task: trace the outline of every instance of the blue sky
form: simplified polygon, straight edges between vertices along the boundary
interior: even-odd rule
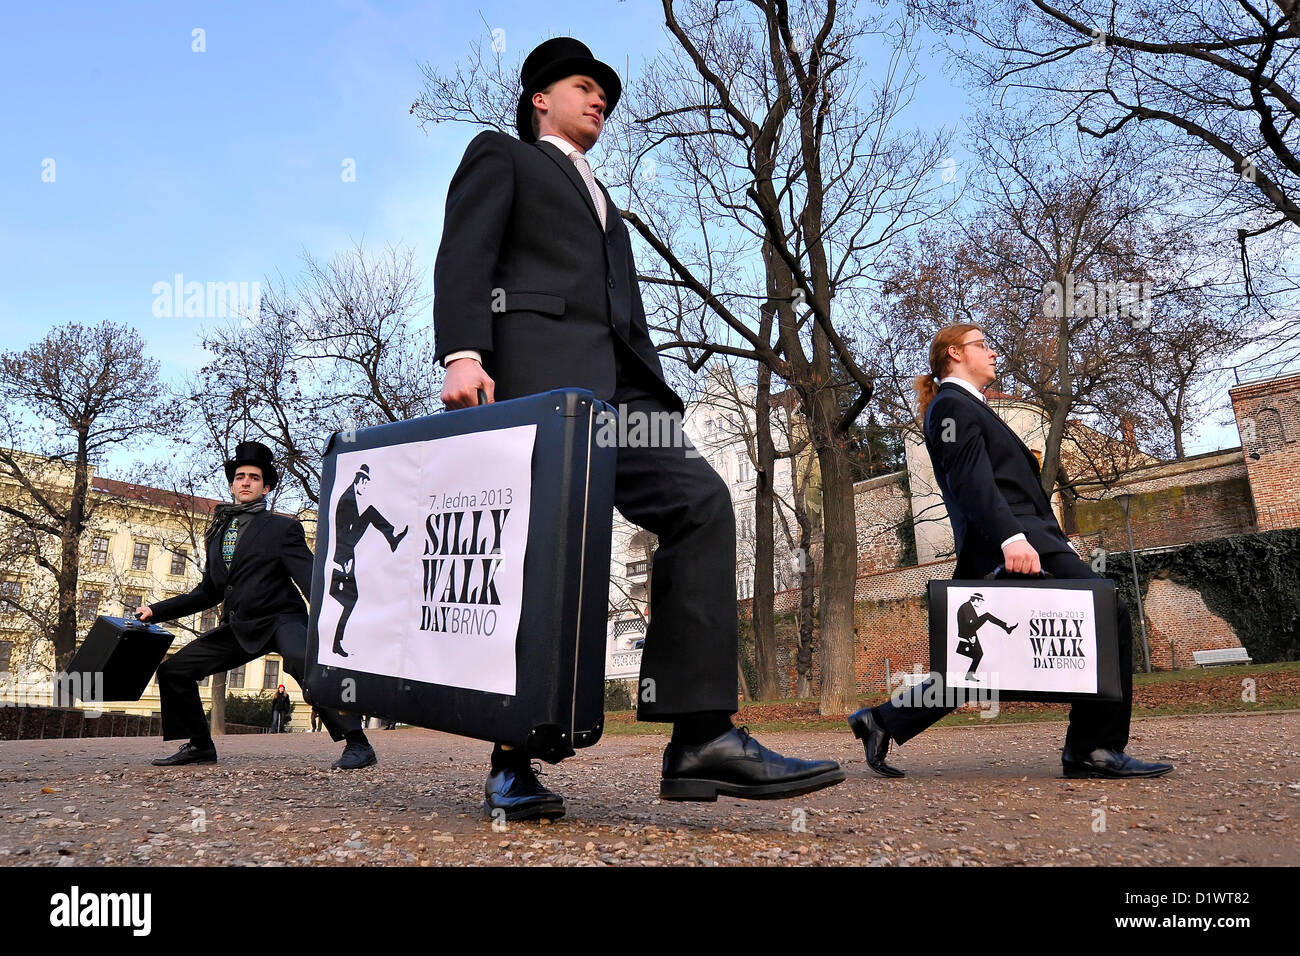
[[[445,125],[423,132],[408,111],[422,84],[421,62],[448,68],[491,28],[503,29],[510,62],[548,35],[576,34],[602,59],[633,71],[664,42],[660,5],[650,0],[467,4],[293,0],[289,2],[58,3],[9,5],[0,51],[0,86],[5,92],[5,142],[0,167],[0,349],[23,348],[60,323],[111,320],[138,328],[168,379],[176,379],[202,364],[201,319],[154,317],[152,286],[181,273],[187,282],[258,282],[269,274],[296,275],[302,250],[327,258],[363,238],[369,247],[411,244],[431,281],[447,184],[473,128]],[[960,124],[965,96],[928,60],[928,77],[907,122],[927,128]],[[355,160],[356,182],[342,181],[343,162]],[[204,52],[193,51],[195,29],[203,30]],[[54,182],[41,179],[53,160]]]

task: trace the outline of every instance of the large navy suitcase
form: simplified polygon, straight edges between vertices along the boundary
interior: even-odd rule
[[[71,695],[87,703],[100,703],[106,701],[139,701],[175,637],[161,627],[133,619],[99,615],[95,620],[86,638],[69,663],[67,675],[75,678],[70,688]],[[59,702],[69,706],[71,701],[64,700]]]
[[[565,389],[331,436],[325,450],[312,587],[306,681],[312,703],[520,747],[552,763],[596,742],[603,728],[604,674],[616,446],[599,438],[614,410],[583,389]]]

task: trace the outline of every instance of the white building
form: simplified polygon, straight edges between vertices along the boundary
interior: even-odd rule
[[[756,478],[754,387],[737,385],[726,367],[719,364],[708,369],[701,398],[686,405],[682,428],[700,454],[728,485],[736,518],[737,546],[736,582],[738,599],[752,598],[755,548],[754,527],[754,498]],[[650,613],[651,563],[656,537],[627,521],[616,510],[613,521],[606,679],[629,679],[638,676],[641,660],[641,647]],[[793,458],[781,458],[776,461],[774,486],[778,499],[789,509],[793,491]],[[778,454],[789,448],[790,421],[786,403],[772,400],[773,437]],[[790,561],[779,517],[776,521],[777,554],[776,587],[791,586],[793,575],[786,572]]]

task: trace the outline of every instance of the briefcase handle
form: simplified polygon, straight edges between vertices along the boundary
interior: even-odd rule
[[[488,404],[484,389],[478,387],[477,392],[477,402],[480,406]]]
[[[1004,565],[1000,564],[991,572],[984,576],[984,580],[994,580],[1000,577],[1023,577],[1044,579],[1056,577],[1052,574],[1042,569],[1036,574],[1032,575],[1015,572],[1010,572],[1006,570]]]

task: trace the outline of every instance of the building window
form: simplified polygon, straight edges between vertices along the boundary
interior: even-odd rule
[[[125,612],[124,616],[130,618],[134,616],[136,608],[144,605],[145,599],[143,594],[128,593],[123,596],[123,601],[125,608]]]
[[[244,684],[244,679],[245,665],[241,666],[228,672],[227,679],[227,686],[232,689],[237,688],[243,688]]]
[[[0,671],[4,672],[8,672],[10,668],[12,652],[12,642],[0,642]]]
[[[175,575],[184,575],[186,562],[188,553],[186,549],[181,549],[173,552],[171,561],[170,574]]]
[[[202,613],[200,621],[200,630],[205,633],[215,628],[218,624],[219,615],[217,609],[208,609]]]
[[[210,685],[211,675],[208,675],[199,680],[198,685],[201,688],[206,688]]]
[[[280,662],[268,659],[265,662],[264,678],[263,689],[276,690],[280,682],[279,678],[280,670]]]
[[[98,613],[98,609],[102,598],[102,593],[97,590],[83,590],[79,616],[82,621],[93,621]]]
[[[752,468],[750,460],[746,454],[736,454],[738,481],[745,482],[751,480],[752,474]]]
[[[133,546],[132,564],[131,565],[132,569],[142,571],[147,570],[150,545],[148,543],[136,542]]]
[[[626,572],[628,577],[646,576],[648,566],[648,561],[644,560],[630,562],[626,566]]]
[[[22,585],[20,581],[2,581],[0,584],[0,597],[16,602],[20,599],[21,595]]]
[[[108,557],[109,538],[98,536],[92,540],[91,559],[92,565],[99,566],[107,565]]]

